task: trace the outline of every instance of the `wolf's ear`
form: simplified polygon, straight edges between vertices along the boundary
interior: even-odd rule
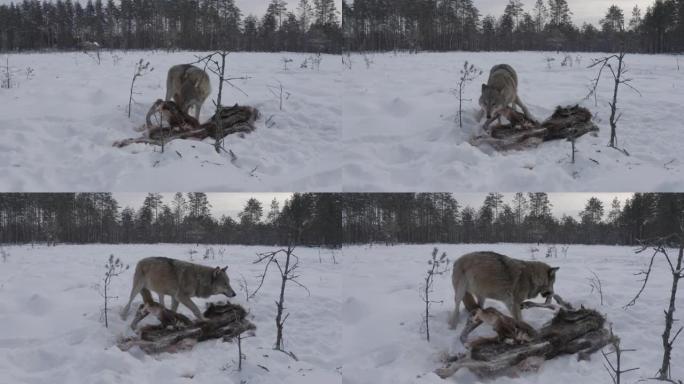
[[[221,271],[224,272],[227,270],[228,266],[223,267],[225,268],[221,268]]]
[[[222,271],[220,267],[217,266],[213,271],[212,276],[214,278],[216,278],[221,272]]]
[[[486,90],[487,88],[487,84],[484,84],[483,82],[482,87],[482,91]]]
[[[551,267],[548,272],[550,277],[556,276],[555,275],[557,271],[558,271],[560,267]]]

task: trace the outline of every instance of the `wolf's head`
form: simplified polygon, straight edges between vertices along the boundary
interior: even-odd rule
[[[491,119],[491,117],[496,115],[499,111],[505,107],[505,98],[501,91],[498,89],[491,87],[486,84],[482,84],[482,92],[479,101],[480,106],[486,113],[487,119]]]
[[[228,276],[226,272],[227,267],[222,268],[216,267],[212,273],[212,283],[211,288],[213,294],[223,294],[229,298],[237,296],[236,294],[230,285],[230,281]]]
[[[560,267],[551,267],[544,263],[539,263],[542,264],[541,269],[541,273],[538,273],[535,280],[536,288],[537,292],[546,298],[554,293],[554,286],[556,274]]]

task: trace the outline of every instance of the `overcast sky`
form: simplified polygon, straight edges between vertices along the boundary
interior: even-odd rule
[[[264,215],[267,213],[273,198],[279,201],[281,208],[284,201],[290,197],[291,193],[207,193],[208,199],[212,207],[212,213],[217,219],[226,214],[236,219],[238,213],[243,209],[247,200],[253,197],[262,202],[264,209]],[[552,210],[553,214],[558,217],[566,214],[577,218],[579,214],[584,208],[587,201],[590,197],[597,197],[603,202],[606,215],[615,196],[622,202],[631,197],[632,193],[549,193],[549,199],[553,205]],[[129,206],[137,210],[142,204],[147,193],[114,193],[113,195],[122,208]],[[470,206],[474,208],[480,208],[487,194],[483,193],[455,193],[454,196],[461,206]],[[175,193],[163,193],[162,195],[165,203],[170,203]],[[510,204],[515,193],[504,193],[504,202]]]
[[[642,12],[642,17],[645,12],[646,7],[654,3],[656,0],[567,0],[572,16],[573,23],[579,26],[586,22],[598,25],[598,21],[604,17],[608,8],[612,5],[616,5],[622,9],[625,16],[625,23],[628,23],[634,5],[638,5]],[[509,0],[473,0],[474,4],[480,11],[482,15],[490,14],[497,17],[502,14]],[[524,10],[531,13],[537,0],[521,0],[524,6]],[[544,1],[548,4],[547,0]]]
[[[583,210],[589,198],[595,197],[603,202],[605,215],[609,211],[613,198],[617,197],[622,203],[634,194],[628,193],[549,193],[549,200],[553,206],[552,211],[555,216],[559,217],[564,214],[578,218],[579,213]],[[482,205],[487,194],[469,194],[457,193],[453,195],[462,207],[468,205],[477,209]],[[510,204],[515,193],[503,193],[504,197],[504,202]]]
[[[251,198],[255,198],[261,202],[264,209],[264,217],[268,212],[271,202],[274,198],[279,201],[281,208],[284,201],[290,197],[291,193],[207,193],[208,199],[212,207],[211,210],[214,217],[219,218],[224,215],[227,215],[237,219],[237,214],[242,211],[247,201]],[[136,210],[140,208],[148,193],[113,193],[114,197],[118,202],[122,209],[128,206]],[[175,193],[162,193],[164,203],[170,204],[174,197]]]
[[[260,16],[264,14],[271,0],[235,0],[235,4],[241,9],[244,15],[254,14]],[[296,13],[296,9],[299,2],[299,0],[286,0],[288,9]],[[341,13],[341,8],[342,0],[335,0],[337,11]],[[313,1],[311,0],[308,2],[313,5]]]

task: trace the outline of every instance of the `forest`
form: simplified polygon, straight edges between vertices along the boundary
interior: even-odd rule
[[[290,12],[286,0],[271,0],[264,16],[244,15],[232,0],[105,0],[89,0],[82,3],[77,0],[61,0],[51,1],[25,0],[18,4],[0,5],[0,51],[45,50],[75,50],[96,42],[101,48],[114,49],[162,49],[252,51],[284,51],[333,53],[340,52],[342,47],[342,36],[338,12],[334,0],[300,0]]]
[[[508,0],[507,4],[503,1],[501,16],[482,15],[472,0],[342,0],[343,33],[345,38],[345,50],[352,51],[426,50],[435,51],[450,51],[454,50],[477,51],[553,50],[562,51],[614,51],[622,49],[628,52],[653,53],[684,52],[684,0],[657,0],[644,10],[637,6],[624,10],[614,4],[604,11],[598,27],[589,23],[573,24],[572,11],[567,0],[532,0],[526,5],[519,0]]]
[[[205,193],[176,193],[171,201],[165,202],[159,193],[149,193],[139,208],[121,207],[111,193],[9,193],[0,195],[0,243],[159,243],[187,243],[283,245],[291,243],[302,245],[336,247],[341,246],[341,231],[340,194],[295,194],[281,205],[276,199],[266,208],[256,198],[249,199],[235,221],[231,216],[213,217],[211,210],[211,205]]]
[[[637,245],[640,241],[681,233],[684,216],[684,194],[636,193],[624,203],[615,198],[609,207],[595,197],[590,198],[577,218],[567,215],[556,217],[552,214],[552,204],[547,193],[516,193],[510,202],[505,202],[502,193],[488,193],[480,207],[463,206],[449,193],[400,194],[344,194],[342,216],[343,243],[351,244],[381,243],[385,244],[408,243],[491,243],[502,242],[523,243]]]
[[[488,193],[480,207],[462,206],[451,193],[348,193],[296,194],[281,204],[275,200],[267,207],[255,199],[250,199],[235,219],[229,216],[214,217],[206,193],[178,193],[168,202],[158,193],[149,193],[140,207],[121,207],[111,193],[0,193],[0,243],[192,243],[273,245],[294,242],[301,245],[339,247],[343,244],[452,243],[535,243],[637,245],[640,241],[680,233],[684,217],[684,194],[652,193],[637,193],[624,202],[614,198],[609,207],[596,197],[589,198],[577,218],[566,214],[556,218],[552,212],[553,204],[547,193],[516,193],[509,202],[499,193]]]

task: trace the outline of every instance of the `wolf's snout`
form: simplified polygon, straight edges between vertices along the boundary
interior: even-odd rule
[[[231,298],[236,296],[236,293],[235,292],[231,290],[231,291],[223,293],[228,297]]]

